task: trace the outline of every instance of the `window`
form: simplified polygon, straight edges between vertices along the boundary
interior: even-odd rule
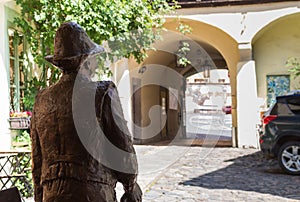
[[[9,39],[9,43],[10,75],[10,110],[13,111],[20,111],[24,110],[24,105],[23,107],[22,99],[24,96],[26,73],[24,66],[24,37],[20,33],[13,29],[9,28],[8,31]]]
[[[288,105],[291,111],[295,114],[300,114],[300,97],[294,97],[296,98],[291,98],[287,100]]]

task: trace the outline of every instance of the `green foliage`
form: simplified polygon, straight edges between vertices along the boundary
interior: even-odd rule
[[[300,63],[297,58],[293,57],[290,57],[286,62],[286,67],[287,67],[289,72],[294,76],[294,78],[298,77],[300,74]]]
[[[187,42],[182,41],[180,44],[179,49],[177,53],[177,61],[178,65],[182,66],[180,67],[185,67],[189,64],[191,64],[191,63],[187,57],[187,55],[190,50],[190,44]]]
[[[180,41],[179,48],[179,50],[177,52],[177,64],[181,67],[185,67],[190,64],[191,64],[190,60],[187,57],[187,55],[190,51],[190,44],[186,41]],[[178,19],[179,23],[177,30],[184,35],[189,34],[192,32],[192,28],[186,24],[180,22],[180,19]]]
[[[35,97],[37,93],[40,88],[44,88],[46,86],[46,82],[45,82],[42,80],[38,80],[38,78],[36,77],[32,77],[34,78],[26,83],[26,88],[25,88],[23,100],[22,99],[24,106],[24,110],[27,111],[31,111],[33,107],[35,99]],[[56,74],[57,76],[60,74]]]
[[[186,24],[180,22],[178,28],[177,26],[177,30],[181,32],[181,33],[185,35],[185,34],[189,34],[192,33],[192,28]]]
[[[152,44],[158,37],[164,21],[163,15],[171,12],[176,6],[170,6],[166,0],[134,0],[117,0],[113,1],[107,0],[67,0],[63,1],[51,0],[16,0],[16,2],[21,8],[21,13],[20,17],[15,18],[15,24],[22,29],[35,63],[41,70],[41,75],[29,83],[27,87],[30,94],[24,101],[29,108],[32,107],[34,94],[41,88],[56,82],[60,76],[60,72],[43,58],[46,56],[52,54],[55,33],[60,24],[66,21],[74,21],[81,25],[86,31],[93,41],[99,44],[105,41],[109,43],[108,44],[110,51],[102,55],[103,60],[108,60],[113,61],[122,57],[128,58],[132,55],[138,63],[142,62],[146,56],[146,51],[150,49]],[[104,67],[104,73],[110,73]]]
[[[29,149],[31,148],[31,143],[30,134],[26,131],[28,130],[20,130],[20,133],[16,135],[16,136],[13,140],[13,142],[24,143],[29,146],[26,148]]]

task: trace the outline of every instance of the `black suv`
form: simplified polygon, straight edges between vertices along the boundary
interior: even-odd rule
[[[300,95],[299,91],[296,92],[292,92],[286,95],[282,96],[278,96],[276,99],[276,103],[264,114],[262,124],[262,128],[260,131],[260,146],[262,151],[267,154],[278,158],[279,163],[282,169],[289,174],[300,175]]]

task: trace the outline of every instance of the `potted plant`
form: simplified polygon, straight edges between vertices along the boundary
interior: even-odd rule
[[[22,112],[11,112],[10,115],[9,121],[10,125],[10,129],[20,130],[21,129],[29,129],[30,124],[31,112],[29,111],[26,111]]]

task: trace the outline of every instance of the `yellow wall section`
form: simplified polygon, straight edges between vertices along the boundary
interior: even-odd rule
[[[257,79],[258,93],[258,97],[265,98],[267,93],[267,87],[266,75],[272,75],[289,74],[288,70],[285,65],[285,63],[289,57],[296,57],[300,59],[300,14],[294,14],[283,18],[276,21],[270,24],[264,29],[254,38],[253,43],[254,60],[256,61],[256,69]],[[295,80],[291,76],[291,90],[295,89],[300,88],[299,79]]]

